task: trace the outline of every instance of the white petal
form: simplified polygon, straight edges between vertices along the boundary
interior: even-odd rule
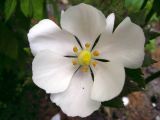
[[[58,113],[52,117],[51,120],[61,120],[61,115],[62,114]]]
[[[69,33],[65,31],[63,31],[52,21],[48,19],[47,19],[40,21],[40,22],[30,29],[29,34],[28,32],[28,37],[32,53],[35,55],[39,52],[43,50],[52,50],[54,52],[58,53],[62,55],[69,55],[73,54],[72,49],[74,45],[78,45],[74,37],[74,36]]]
[[[90,97],[91,93],[91,90],[93,83],[90,73],[91,72],[81,72],[79,69],[73,77],[68,89],[65,92],[54,94],[51,95],[51,100],[57,104],[57,105],[61,107],[62,111],[68,115],[69,116],[76,116],[85,117],[89,115],[100,107],[101,103],[93,100],[92,101]]]
[[[73,75],[77,68],[76,68],[72,65],[72,61],[70,58],[66,58],[59,55],[51,51],[46,50],[41,52],[36,55],[33,61],[32,67],[33,73],[33,81],[36,85],[45,90],[46,90],[47,93],[56,93],[61,92],[67,89],[68,86]]]
[[[64,12],[61,17],[61,24],[62,28],[70,32],[79,38],[83,46],[86,42],[90,42],[93,43],[96,39],[105,29],[106,24],[105,21],[105,17],[100,11],[93,7],[89,5],[82,3],[81,4],[71,7]]]
[[[130,18],[127,17],[123,22],[121,22],[119,26],[118,26],[113,34],[103,33],[95,49],[98,49],[101,53],[101,57],[108,59],[112,61],[117,61],[121,63],[126,67],[131,68],[137,68],[141,66],[144,58],[144,47],[145,39],[143,31],[139,26],[135,24],[130,21]]]
[[[61,17],[64,12],[64,10],[61,10]]]
[[[116,14],[112,13],[109,15],[108,16],[106,19],[106,32],[111,33],[112,33],[114,28],[115,15]]]
[[[105,63],[99,62],[95,68],[94,70],[93,68],[94,74],[94,82],[92,90],[92,92],[91,96],[93,100],[102,101],[106,101],[110,100],[115,97],[119,95],[122,90],[123,86],[124,86],[125,78],[125,73],[123,65],[122,65],[118,63],[113,62],[109,62]]]

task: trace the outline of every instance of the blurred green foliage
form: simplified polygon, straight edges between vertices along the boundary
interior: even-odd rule
[[[34,120],[38,119],[39,103],[40,98],[42,97],[42,92],[38,97],[38,93],[39,89],[32,84],[31,79],[31,66],[32,56],[26,50],[27,47],[28,49],[27,33],[31,25],[31,20],[34,19],[39,20],[43,18],[44,18],[44,9],[45,3],[41,0],[29,0],[31,2],[31,1],[37,3],[36,5],[32,3],[33,4],[28,3],[29,6],[27,6],[27,0],[1,0],[0,3],[0,95],[1,93],[0,100],[0,120]],[[31,7],[32,9],[28,8],[26,7]],[[31,12],[27,12],[28,9]],[[31,95],[34,98],[30,98]]]
[[[131,11],[135,12],[138,12],[139,11],[141,7],[144,2],[144,0],[125,0],[125,6],[129,9],[127,10],[133,12]]]
[[[155,51],[157,46],[156,43],[156,39],[151,39],[153,40],[150,40],[148,44],[147,43],[145,48],[147,48],[145,49],[151,52],[154,52]]]
[[[59,0],[0,0],[0,95],[0,120],[35,120],[39,119],[38,114],[40,107],[40,100],[44,97],[43,92],[34,85],[33,84],[31,78],[32,73],[31,68],[32,56],[29,49],[29,45],[27,39],[27,33],[32,25],[38,21],[45,18],[49,17],[47,7],[48,4],[52,5],[53,17],[59,24],[61,10],[59,9],[62,2]],[[153,51],[154,47],[154,43],[153,39],[160,35],[159,33],[149,30],[152,28],[148,27],[152,22],[152,20],[160,20],[160,0],[69,0],[69,4],[74,5],[78,4],[82,2],[93,5],[102,11],[106,16],[110,13],[114,12],[116,16],[116,23],[115,27],[127,16],[131,17],[132,21],[142,26],[144,30],[146,37],[146,49],[149,51]],[[124,89],[120,95],[112,100],[107,102],[104,102],[103,105],[113,107],[123,107],[122,97],[134,91],[142,90],[145,86],[145,82],[141,69],[132,70],[126,69],[127,78]],[[148,56],[144,61],[144,66],[148,66],[153,63],[152,59]],[[149,78],[151,82],[155,76]]]

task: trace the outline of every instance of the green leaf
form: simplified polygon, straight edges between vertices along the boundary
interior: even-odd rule
[[[145,67],[147,67],[156,62],[156,61],[152,59],[150,55],[146,54],[144,59],[143,64],[142,66]]]
[[[37,20],[41,20],[43,18],[44,14],[43,12],[44,8],[44,0],[32,0],[33,14],[33,18]]]
[[[32,7],[31,0],[20,0],[20,2],[21,10],[26,17],[33,15],[32,14]]]
[[[26,17],[29,17],[27,16],[31,17],[36,20],[40,20],[43,19],[44,15],[44,6],[45,6],[44,2],[45,4],[44,0],[21,0],[21,5],[20,3],[21,7],[21,10]]]
[[[121,108],[119,107],[124,107],[124,105],[121,97],[117,97],[113,99],[108,101],[102,102],[103,107],[104,106],[111,107]]]
[[[150,0],[144,0],[143,5],[142,3],[141,9],[144,9],[147,4],[147,2]]]
[[[150,39],[154,39],[159,36],[160,36],[160,33],[152,31],[150,33],[149,31]]]
[[[0,29],[1,27],[2,31],[0,31],[0,53],[2,53],[4,55],[9,57],[13,59],[17,59],[18,55],[18,42],[14,33],[15,32],[13,32],[9,29],[8,28],[5,24],[0,22]]]
[[[154,0],[153,3],[152,7],[148,14],[146,18],[146,22],[147,24],[149,20],[150,22],[150,20],[155,13],[157,13],[158,17],[160,14],[160,0]]]
[[[153,4],[153,8],[155,12],[159,15],[160,15],[160,0],[154,0]]]
[[[159,32],[151,31],[149,30],[151,29],[146,29],[148,30],[144,30],[144,31],[146,38],[148,44],[150,42],[148,41],[155,39],[160,36],[160,33]]]
[[[154,7],[152,7],[147,15],[145,20],[146,24],[147,24],[152,17],[155,12],[154,9]]]
[[[138,12],[133,12],[129,13],[129,15],[131,18],[133,22],[139,25],[144,25],[145,23],[146,14],[145,16],[146,11],[144,10],[142,10]],[[142,16],[143,16],[143,17],[142,18]]]
[[[59,25],[60,23],[60,12],[59,7],[57,1],[55,1],[51,0],[54,2],[52,2],[53,8],[53,12],[56,19],[56,21]]]
[[[145,31],[144,29],[144,33],[146,38],[146,44],[152,44],[153,47],[154,45],[155,47],[156,43],[155,39],[160,36],[160,33],[155,31],[150,31],[150,29],[146,29]],[[151,41],[153,42],[150,42]],[[147,49],[148,49],[148,48],[147,47]]]
[[[127,77],[137,83],[139,86],[144,87],[145,87],[145,82],[143,76],[142,78],[143,73],[142,73],[141,69],[130,69],[126,68],[125,70]]]
[[[145,49],[150,52],[154,52],[155,51],[157,46],[156,45],[156,39],[152,39],[151,41],[150,39],[148,44],[146,44]]]
[[[17,0],[6,0],[5,3],[5,17],[6,21],[9,19],[14,12],[17,4]]]
[[[141,7],[144,1],[145,0],[125,0],[125,7],[128,8],[129,11],[135,12],[139,11],[139,10]]]

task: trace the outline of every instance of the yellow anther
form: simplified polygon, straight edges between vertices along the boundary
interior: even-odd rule
[[[90,43],[88,41],[85,45],[86,48],[89,48],[90,47]]]
[[[94,61],[92,63],[93,67],[96,67],[97,63],[98,62]]]
[[[75,46],[74,45],[73,50],[76,54],[78,52],[78,48]],[[65,47],[65,46],[64,45],[64,47]]]
[[[99,56],[100,54],[98,50],[96,50],[92,53],[93,55],[94,56]]]
[[[81,69],[82,72],[87,72],[88,70],[88,66],[82,66]]]
[[[79,64],[78,63],[77,60],[72,60],[72,64],[75,65]]]

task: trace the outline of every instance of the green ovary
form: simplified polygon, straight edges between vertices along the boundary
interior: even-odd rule
[[[80,52],[78,56],[78,63],[81,65],[90,65],[92,55],[91,55],[90,51],[86,50],[84,50]]]

